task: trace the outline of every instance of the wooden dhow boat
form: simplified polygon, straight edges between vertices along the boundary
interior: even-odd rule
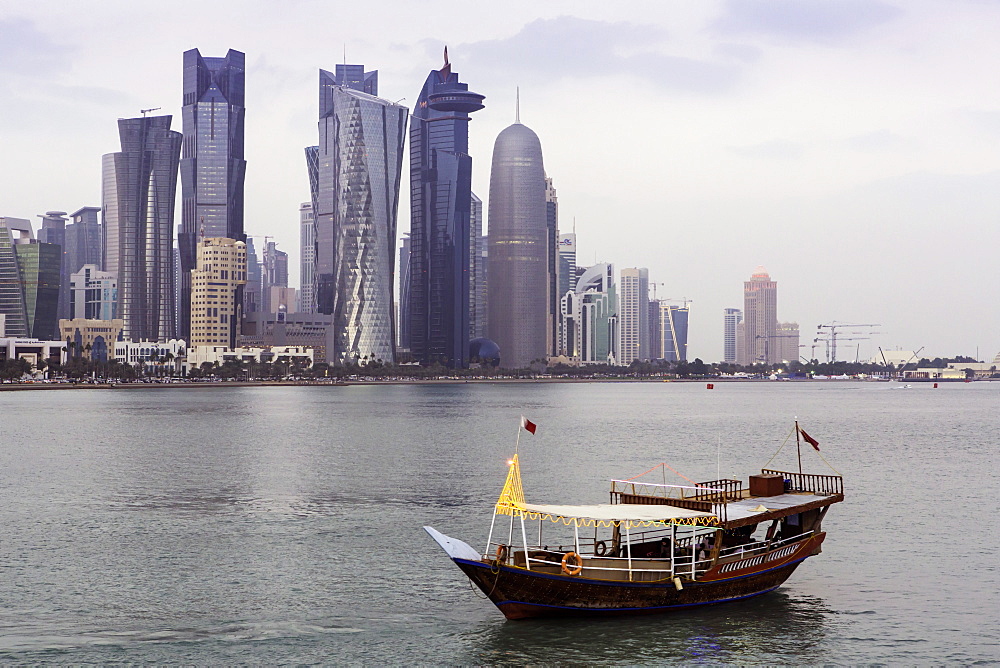
[[[736,601],[769,592],[779,587],[806,558],[820,554],[825,535],[820,526],[831,505],[844,500],[842,477],[765,469],[749,478],[747,487],[741,480],[723,479],[678,486],[638,481],[664,463],[631,480],[611,480],[610,503],[590,505],[547,505],[526,502],[522,486],[518,454],[510,460],[506,482],[496,504],[485,553],[429,527],[424,527],[454,562],[509,620],[545,616],[597,616],[659,613],[696,606]],[[796,443],[800,433],[818,450],[817,442],[796,426]]]

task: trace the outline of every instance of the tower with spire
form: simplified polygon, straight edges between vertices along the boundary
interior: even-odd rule
[[[501,366],[508,368],[527,367],[532,361],[545,357],[548,350],[549,241],[548,236],[545,175],[540,142],[536,134],[520,122],[518,92],[514,124],[503,130],[496,139],[492,159],[489,206],[489,258],[488,313],[489,335],[500,347]]]
[[[409,280],[401,297],[402,330],[409,338],[401,344],[408,346],[414,359],[424,364],[440,363],[450,367],[464,367],[468,365],[470,317],[475,301],[471,293],[477,255],[470,224],[472,161],[468,148],[470,114],[483,108],[484,96],[469,90],[452,69],[445,46],[443,67],[429,72],[415,105],[410,124],[411,216]]]

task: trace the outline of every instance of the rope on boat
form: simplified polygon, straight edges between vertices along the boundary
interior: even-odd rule
[[[625,481],[631,481],[642,477],[658,468],[663,467],[668,468],[680,477],[696,486],[697,483],[686,476],[682,474],[665,462],[660,463],[645,472],[631,478],[626,478]]]
[[[786,438],[782,443],[778,450],[762,468],[767,468],[778,455],[789,440],[792,434],[796,431],[794,426]],[[825,464],[839,476],[843,475],[829,463],[818,449],[814,449],[816,453]]]
[[[795,433],[795,426],[790,431],[786,438],[782,443],[778,450],[768,461],[763,468],[767,468],[771,463],[778,455],[787,443],[793,433]]]

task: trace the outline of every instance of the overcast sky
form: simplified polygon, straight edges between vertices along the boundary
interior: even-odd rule
[[[298,205],[309,197],[302,147],[316,143],[317,71],[347,60],[379,71],[379,96],[412,105],[429,70],[439,67],[447,43],[454,71],[487,101],[470,125],[474,191],[487,202],[492,146],[497,134],[514,120],[515,86],[521,88],[521,120],[541,138],[546,171],[558,190],[562,230],[577,229],[579,262],[610,261],[618,267],[648,267],[659,297],[692,299],[689,358],[722,359],[722,309],[742,306],[742,283],[761,264],[778,283],[778,319],[800,322],[803,344],[810,344],[819,322],[880,323],[872,340],[841,344],[840,357],[866,356],[883,348],[925,349],[921,356],[976,355],[990,361],[1000,349],[1000,285],[997,268],[1000,213],[1000,3],[983,0],[800,0],[456,3],[425,0],[368,3],[297,0],[275,2],[6,1],[0,7],[0,215],[32,218],[45,211],[100,205],[100,155],[119,150],[116,118],[137,116],[141,108],[162,107],[180,131],[182,52],[192,47],[217,57],[231,47],[247,53],[246,231],[274,236],[292,258],[292,282],[298,284]],[[408,183],[403,177],[399,233],[409,231]]]

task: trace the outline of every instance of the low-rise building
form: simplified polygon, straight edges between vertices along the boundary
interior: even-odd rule
[[[184,340],[172,339],[166,342],[136,341],[115,341],[115,358],[119,362],[144,369],[148,373],[155,373],[166,370],[175,374],[180,373],[184,367],[184,363],[187,353],[187,345]]]
[[[114,357],[114,344],[118,339],[124,326],[124,321],[120,319],[106,320],[96,319],[77,318],[70,320],[64,319],[59,321],[60,337],[65,343],[70,357],[80,357],[105,362]]]
[[[288,313],[280,311],[274,313],[266,313],[260,312],[247,314],[242,323],[242,332],[239,338],[239,346],[265,348],[277,346],[302,346],[310,348],[314,351],[314,363],[318,364],[327,363],[326,351],[327,332],[332,322],[332,316],[318,313]]]
[[[194,346],[188,352],[185,364],[185,374],[192,369],[202,368],[204,364],[220,366],[230,361],[257,363],[277,363],[282,362],[291,364],[297,362],[304,367],[312,366],[314,359],[314,349],[304,346],[281,346],[230,348],[223,346]]]
[[[62,364],[67,361],[67,354],[64,349],[65,345],[63,341],[46,341],[23,337],[0,337],[0,360],[23,358],[33,365],[37,364],[38,360],[43,359],[49,364],[53,363]]]

